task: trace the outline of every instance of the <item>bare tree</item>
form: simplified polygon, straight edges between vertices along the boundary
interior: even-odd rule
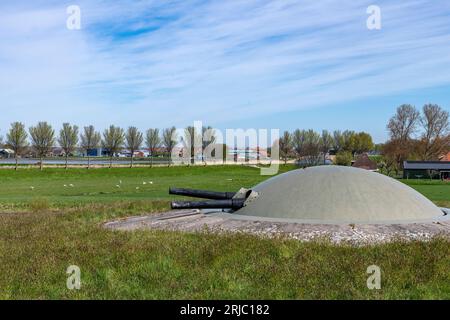
[[[288,131],[284,131],[283,135],[279,140],[279,148],[281,155],[281,156],[284,160],[284,164],[286,165],[287,164],[287,160],[292,151],[292,136]]]
[[[176,131],[176,127],[171,127],[163,130],[163,137],[162,142],[169,156],[168,162],[168,166],[170,166],[171,162],[171,155],[173,150],[177,143]]]
[[[296,129],[293,134],[292,138],[292,142],[295,153],[297,155],[297,159],[300,160],[302,156],[304,148],[305,142],[305,131],[303,130]]]
[[[138,150],[141,146],[143,142],[143,135],[137,128],[132,126],[128,128],[126,135],[126,147],[130,150],[131,154],[131,159],[130,168],[134,167],[133,166],[134,152]]]
[[[321,139],[320,134],[311,129],[305,132],[305,143],[304,152],[303,154],[306,161],[307,165],[311,166],[319,164],[321,156],[320,157],[321,145]]]
[[[18,167],[18,157],[22,152],[24,148],[28,145],[27,138],[27,133],[24,124],[19,122],[12,123],[9,131],[6,137],[6,144],[14,151],[15,163],[15,171]]]
[[[397,108],[396,114],[390,119],[387,126],[391,140],[398,140],[403,142],[409,140],[416,131],[418,122],[420,118],[420,114],[414,106],[407,104],[403,104]]]
[[[152,129],[147,130],[146,137],[146,144],[148,149],[149,149],[151,156],[151,167],[153,164],[153,158],[156,153],[156,150],[160,147],[161,143],[161,139],[159,133],[159,129],[155,128],[154,129],[150,128]]]
[[[423,106],[423,114],[420,119],[420,123],[424,131],[422,135],[419,147],[419,152],[422,160],[436,160],[443,153],[449,149],[450,142],[448,139],[448,134],[450,126],[449,121],[449,113],[436,104],[427,104]]]
[[[390,119],[387,128],[389,133],[390,139],[386,144],[384,150],[384,155],[396,162],[395,168],[401,169],[403,165],[403,161],[411,154],[412,146],[412,140],[413,136],[416,132],[418,123],[420,118],[420,114],[413,105],[404,104],[397,108],[396,114]]]
[[[344,144],[342,132],[339,130],[335,130],[333,133],[333,148],[336,153],[337,153],[343,150],[343,146]]]
[[[112,160],[115,154],[121,150],[123,146],[125,138],[124,130],[122,128],[111,125],[109,128],[104,131],[103,136],[102,144],[105,149],[107,149],[110,157],[110,163],[109,168],[113,167],[112,166]]]
[[[293,139],[293,143],[294,149],[299,159],[303,161],[307,166],[317,165],[320,160],[320,152],[321,142],[320,135],[313,130],[298,130],[298,129],[294,132]]]
[[[65,154],[65,168],[67,171],[68,165],[68,156],[74,152],[78,144],[78,134],[79,128],[75,125],[73,125],[73,126],[68,123],[63,123],[63,127],[60,131],[58,142],[62,149],[64,150]]]
[[[326,160],[326,155],[330,150],[332,148],[333,142],[333,137],[327,130],[323,130],[322,133],[320,143],[320,148],[323,155],[323,159],[324,165]]]
[[[34,127],[30,127],[29,131],[31,138],[32,145],[36,153],[40,160],[40,170],[44,169],[43,168],[43,158],[48,154],[55,143],[55,135],[54,131],[51,126],[46,122],[40,122]]]
[[[95,129],[93,125],[88,126],[84,127],[84,131],[85,132],[80,135],[81,141],[81,145],[82,149],[86,151],[86,154],[88,158],[88,167],[86,168],[90,169],[90,157],[89,152],[90,150],[98,148],[101,142],[101,137],[100,133],[95,131]]]

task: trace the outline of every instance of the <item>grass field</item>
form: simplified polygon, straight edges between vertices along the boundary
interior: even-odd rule
[[[121,217],[143,214],[168,208],[168,186],[179,186],[233,191],[243,186],[249,187],[265,179],[257,168],[238,166],[221,167],[129,168],[88,170],[82,169],[47,169],[42,172],[35,169],[0,170],[0,298],[63,299],[119,298],[154,299],[233,299],[374,298],[378,299],[397,298],[450,298],[450,248],[448,240],[436,238],[428,242],[401,242],[363,247],[354,247],[349,244],[334,245],[325,240],[306,243],[285,239],[262,239],[247,235],[184,234],[179,232],[147,231],[123,232],[106,230],[101,227],[102,222]],[[450,185],[437,181],[404,181],[440,205],[450,207]],[[70,265],[80,266],[82,286],[80,290],[67,290],[65,269]],[[368,290],[366,268],[373,264],[380,266],[382,273],[382,290]],[[293,167],[283,167],[283,172]]]

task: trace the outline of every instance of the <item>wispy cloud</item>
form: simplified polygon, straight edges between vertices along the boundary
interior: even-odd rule
[[[288,1],[233,0],[227,1],[166,0],[144,1],[78,1],[74,3],[41,0],[32,2],[19,1],[13,4],[0,4],[0,76],[1,126],[16,119],[28,122],[47,119],[57,123],[68,120],[84,124],[92,122],[101,126],[114,122],[124,125],[135,124],[144,128],[149,126],[184,125],[196,119],[215,124],[236,119],[246,119],[292,110],[330,105],[363,98],[376,98],[409,90],[450,84],[450,4],[442,1],[407,0],[395,4],[391,1],[376,1],[382,11],[382,30],[372,32],[366,28],[366,9],[374,1]],[[82,31],[66,30],[66,6],[77,3],[82,9]]]

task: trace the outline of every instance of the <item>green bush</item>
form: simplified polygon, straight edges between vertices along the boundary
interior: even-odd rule
[[[352,156],[351,152],[345,151],[341,151],[336,154],[335,163],[336,165],[349,166],[351,165],[351,161],[353,160],[353,156]]]

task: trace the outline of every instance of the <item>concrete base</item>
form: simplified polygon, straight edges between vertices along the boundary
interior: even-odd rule
[[[435,236],[442,236],[450,239],[450,214],[437,221],[433,221],[417,223],[399,224],[319,224],[266,221],[254,219],[235,219],[232,214],[218,212],[205,214],[198,210],[180,210],[145,216],[133,217],[105,223],[106,228],[118,230],[139,230],[152,229],[189,232],[202,232],[206,231],[219,233],[230,232],[242,232],[270,238],[277,237],[285,237],[305,241],[323,238],[329,238],[333,243],[348,242],[359,245],[387,242],[395,239],[414,240],[428,240]]]

